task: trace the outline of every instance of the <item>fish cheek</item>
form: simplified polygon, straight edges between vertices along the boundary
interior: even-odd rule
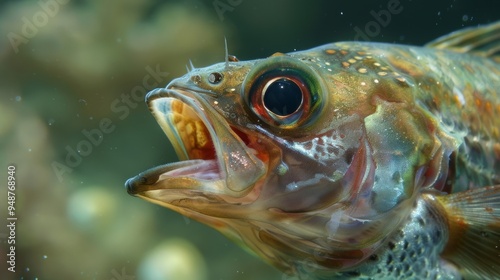
[[[346,199],[346,196],[358,189],[358,181],[351,178],[365,178],[366,167],[363,163],[367,161],[369,151],[365,146],[361,119],[353,117],[335,121],[335,126],[326,130],[322,128],[322,133],[312,132],[313,137],[291,140],[283,145],[279,145],[279,150],[283,151],[281,160],[287,171],[279,175],[273,185],[279,186],[275,192],[282,192],[276,199],[274,206],[288,212],[304,212],[325,208]]]
[[[425,126],[421,124],[418,118],[408,112],[408,108],[398,108],[404,105],[397,105],[393,103],[383,101],[379,101],[376,112],[365,118],[368,139],[373,150],[373,156],[376,166],[376,172],[372,190],[373,194],[372,203],[375,210],[380,213],[386,212],[392,209],[402,201],[410,198],[416,190],[420,167],[424,164],[424,152],[434,142],[430,138],[425,130]]]

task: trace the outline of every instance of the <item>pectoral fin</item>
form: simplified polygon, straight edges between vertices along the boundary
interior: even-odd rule
[[[500,275],[500,185],[497,185],[449,195],[437,196],[436,200],[443,208],[446,214],[449,228],[449,239],[441,256],[445,259],[455,264],[467,279],[499,279]]]

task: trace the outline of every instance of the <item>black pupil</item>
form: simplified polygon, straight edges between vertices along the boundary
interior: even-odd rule
[[[286,116],[295,112],[300,106],[302,102],[302,92],[300,88],[296,83],[291,80],[285,78],[281,78],[274,81],[269,85],[264,93],[263,101],[266,108],[275,114],[281,116]]]

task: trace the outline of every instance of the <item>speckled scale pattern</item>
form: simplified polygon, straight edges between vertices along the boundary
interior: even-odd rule
[[[297,151],[302,152],[303,154],[312,156],[312,158],[321,162],[327,162],[331,154],[339,155],[340,154],[345,154],[345,149],[342,145],[341,140],[347,136],[334,130],[332,131],[303,142],[298,145],[292,143],[295,147]]]
[[[404,227],[399,230],[389,237],[378,253],[371,255],[365,264],[350,271],[339,273],[336,279],[358,279],[369,280],[384,279],[388,280],[405,279],[461,279],[461,277],[451,269],[446,271],[442,270],[442,261],[438,257],[447,239],[447,232],[444,227],[444,223],[443,218],[436,214],[433,209],[429,207],[423,199],[420,199]]]
[[[323,46],[313,49],[302,58],[306,62],[316,64],[323,73],[331,75],[340,69],[352,76],[355,83],[346,83],[338,85],[353,88],[361,93],[358,98],[372,98],[376,95],[392,102],[404,102],[412,105],[431,120],[430,124],[451,155],[450,166],[447,183],[441,190],[452,193],[489,185],[500,184],[500,129],[500,88],[500,65],[491,59],[467,54],[460,54],[449,51],[428,48],[371,43],[341,42]],[[302,56],[301,52],[295,55]]]

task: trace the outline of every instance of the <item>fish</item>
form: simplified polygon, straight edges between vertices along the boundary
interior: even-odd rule
[[[241,61],[226,52],[225,61],[203,68],[188,67],[188,73],[171,81],[166,87],[153,90],[146,95],[147,105],[177,153],[180,161],[153,167],[126,181],[125,186],[129,194],[170,209],[213,228],[286,274],[305,279],[500,279],[500,21],[486,25],[463,29],[437,39],[423,46],[353,41],[331,43],[303,51],[276,53],[264,59]]]

